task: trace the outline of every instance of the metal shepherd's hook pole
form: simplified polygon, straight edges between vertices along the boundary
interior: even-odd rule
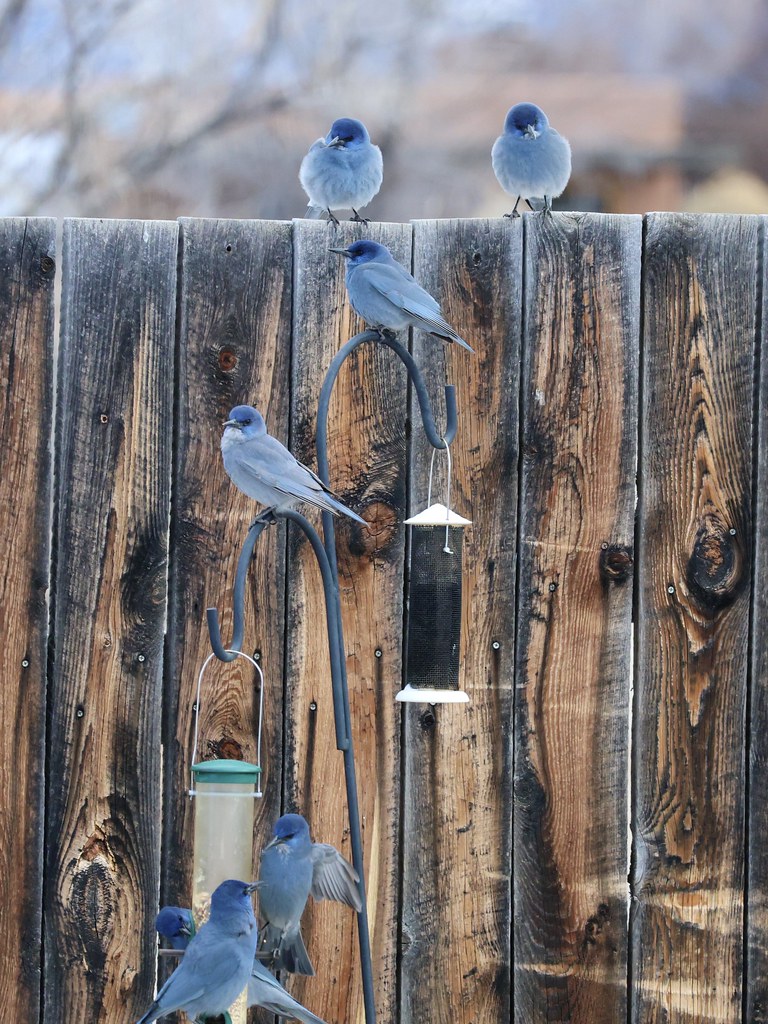
[[[358,915],[358,931],[366,1024],[375,1024],[375,998],[366,902],[363,848],[352,736],[333,518],[330,513],[322,512],[323,541],[306,518],[293,510],[268,510],[251,525],[239,558],[234,589],[234,636],[227,650],[222,642],[217,611],[211,607],[206,612],[212,650],[221,661],[232,661],[241,649],[244,635],[244,602],[247,573],[257,539],[265,527],[280,517],[290,520],[301,528],[310,542],[321,572],[325,600],[337,749],[343,752],[353,865],[358,873],[362,908]],[[360,345],[367,342],[383,344],[392,349],[404,364],[415,389],[426,436],[434,448],[445,449],[453,442],[457,428],[457,415],[454,386],[445,386],[446,428],[443,436],[438,432],[424,381],[416,363],[405,347],[391,335],[367,331],[355,336],[341,348],[332,361],[322,387],[319,401],[316,444],[317,450],[318,474],[326,485],[330,485],[327,449],[328,410],[333,387],[344,360]]]

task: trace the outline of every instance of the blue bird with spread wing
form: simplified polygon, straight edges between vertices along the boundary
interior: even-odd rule
[[[347,904],[359,912],[362,908],[357,871],[329,844],[311,842],[307,821],[300,814],[285,814],[275,823],[272,839],[261,852],[259,902],[261,916],[265,921],[259,945],[259,957],[268,959],[273,969],[308,975],[315,973],[301,935],[300,922],[309,894],[317,900],[330,899]]]

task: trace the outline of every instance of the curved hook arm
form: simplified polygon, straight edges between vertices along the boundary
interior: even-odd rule
[[[330,482],[327,451],[328,412],[332,390],[341,367],[348,356],[360,345],[369,342],[384,344],[395,352],[405,366],[416,392],[425,433],[431,445],[438,449],[448,448],[454,439],[457,431],[457,409],[454,385],[445,385],[446,427],[443,437],[438,431],[424,379],[415,361],[405,346],[392,335],[367,330],[351,338],[335,355],[326,374],[320,393],[317,418],[316,445],[318,464],[318,474],[327,486]]]
[[[206,612],[210,640],[212,649],[217,658],[224,662],[233,662],[241,651],[244,635],[244,605],[245,591],[248,569],[257,539],[265,528],[272,520],[265,517],[259,517],[251,524],[238,561],[233,594],[233,638],[227,649],[222,641],[217,608],[209,607]]]
[[[248,570],[257,539],[265,528],[279,517],[295,522],[305,533],[314,551],[322,577],[326,608],[337,748],[343,751],[349,747],[349,733],[342,689],[342,658],[340,638],[339,606],[336,583],[331,565],[320,537],[306,518],[292,509],[273,510],[269,509],[254,521],[249,530],[239,557],[233,595],[234,620],[233,639],[228,649],[222,645],[218,613],[215,608],[208,608],[206,614],[212,650],[218,659],[225,662],[232,662],[241,652],[244,635],[244,622],[245,588]]]

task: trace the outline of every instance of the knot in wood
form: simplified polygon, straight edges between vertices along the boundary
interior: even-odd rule
[[[427,732],[431,732],[434,730],[436,723],[436,717],[434,711],[431,709],[427,709],[420,714],[419,719],[419,723],[423,731]]]
[[[613,544],[607,544],[601,549],[599,569],[602,580],[619,585],[627,581],[633,573],[633,554],[630,548],[625,545]]]
[[[238,360],[237,355],[233,349],[229,347],[224,347],[220,349],[218,357],[218,364],[220,369],[225,372],[228,372],[232,370],[237,366]]]
[[[737,534],[732,534],[723,522],[715,514],[705,517],[697,533],[686,570],[686,581],[692,593],[705,610],[714,611],[729,605],[738,592],[742,579],[742,553]]]
[[[369,503],[360,513],[368,525],[367,529],[351,523],[344,524],[349,528],[343,532],[347,538],[347,544],[350,554],[356,558],[380,556],[382,552],[397,535],[398,525],[398,518],[396,510],[381,500]]]

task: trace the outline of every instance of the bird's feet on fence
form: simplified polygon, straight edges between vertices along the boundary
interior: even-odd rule
[[[352,210],[354,216],[350,218],[350,221],[367,225],[370,223],[370,219],[362,217],[353,207]]]

